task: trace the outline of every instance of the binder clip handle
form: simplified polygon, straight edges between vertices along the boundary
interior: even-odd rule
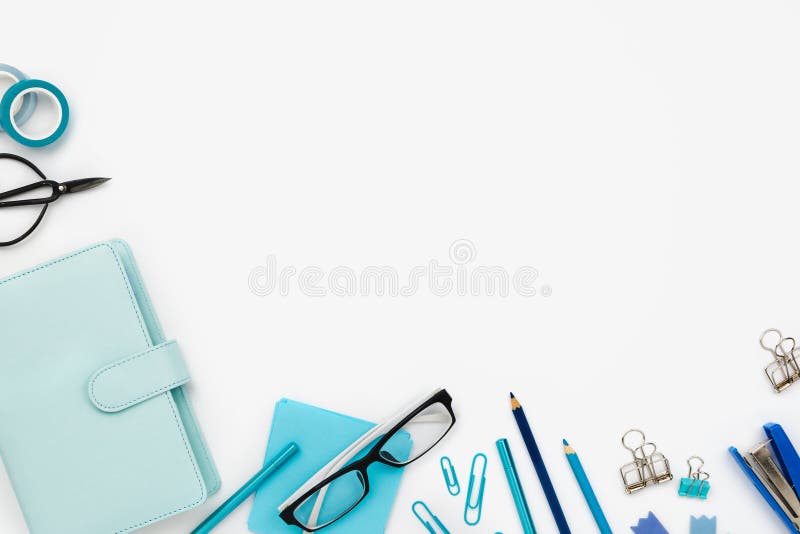
[[[702,474],[709,475],[701,471],[704,465],[703,459],[698,456],[692,456],[687,460],[687,464],[689,467],[689,471],[688,478],[698,478],[698,475]],[[691,464],[694,459],[698,464],[697,469]]]
[[[646,440],[645,435],[642,430],[636,429],[630,429],[624,433],[621,439],[622,444],[624,448],[630,451],[635,457],[637,449],[644,445]],[[636,445],[629,444],[628,436],[638,434],[640,438],[636,443]]]
[[[780,330],[773,328],[771,328],[764,331],[761,335],[759,339],[759,343],[762,348],[770,353],[775,354],[778,345],[780,345],[784,338]],[[774,343],[766,341],[769,338],[775,338],[777,335],[777,341]]]

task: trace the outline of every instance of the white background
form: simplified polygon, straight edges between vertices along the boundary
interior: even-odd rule
[[[95,191],[60,200],[31,240],[0,253],[0,275],[6,275],[98,241],[120,236],[131,243],[167,333],[181,341],[194,375],[190,393],[224,481],[223,490],[202,507],[149,529],[152,534],[188,531],[251,475],[261,463],[274,402],[285,396],[376,421],[438,384],[450,389],[460,419],[452,435],[434,454],[407,470],[387,534],[424,532],[409,511],[412,501],[423,498],[454,533],[521,532],[493,442],[509,437],[540,533],[557,531],[508,408],[508,390],[517,393],[527,410],[574,533],[594,532],[594,524],[560,449],[563,436],[576,446],[614,528],[621,533],[652,509],[672,533],[688,532],[689,514],[718,515],[719,532],[781,532],[781,524],[727,455],[729,444],[748,448],[764,436],[759,425],[774,419],[800,441],[799,386],[774,395],[762,372],[770,357],[756,344],[760,331],[773,325],[797,336],[800,75],[797,66],[800,8],[794,1],[418,2],[221,2],[5,2],[0,59],[63,88],[73,109],[68,135],[50,149],[28,151],[0,135],[0,149],[30,157],[55,179],[109,174],[115,181]],[[424,288],[412,297],[307,297],[294,286],[289,295],[255,296],[248,288],[248,274],[274,253],[279,266],[395,266],[401,273],[433,259],[446,264],[451,242],[470,238],[478,249],[475,265],[536,266],[552,297],[435,296]],[[676,481],[626,497],[616,470],[630,458],[618,440],[629,427],[642,427],[682,476],[689,455],[704,456],[713,486],[707,503],[679,497]],[[447,496],[437,463],[441,452],[453,457],[465,486],[469,459],[480,450],[490,456],[484,518],[477,528],[463,526],[463,500]],[[0,533],[26,531],[5,473],[0,474]],[[245,533],[249,503],[220,526],[219,533]]]

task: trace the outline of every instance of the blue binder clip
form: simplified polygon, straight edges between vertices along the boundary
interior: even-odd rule
[[[447,489],[451,496],[457,496],[460,492],[460,486],[455,469],[450,458],[444,455],[440,460],[440,463]]]
[[[707,496],[710,489],[710,484],[708,481],[710,475],[702,470],[704,462],[699,456],[692,456],[687,461],[689,468],[689,473],[687,477],[681,478],[678,492],[680,496],[698,498],[703,500],[707,499]],[[693,459],[699,464],[695,468],[692,463]]]
[[[443,524],[438,517],[434,515],[425,503],[421,501],[417,501],[412,504],[412,512],[425,527],[430,534],[450,534],[450,532]],[[440,529],[438,532],[434,526],[434,523]],[[424,513],[420,513],[420,507]]]
[[[763,426],[768,439],[751,450],[742,454],[734,447],[728,448],[731,455],[762,496],[791,532],[800,532],[800,500],[797,493],[797,485],[800,481],[800,457],[786,434],[779,424],[769,423]]]
[[[484,453],[479,453],[474,456],[471,468],[464,515],[464,520],[467,525],[474,526],[478,524],[481,518],[484,493],[486,480],[485,475],[487,464],[487,457]]]

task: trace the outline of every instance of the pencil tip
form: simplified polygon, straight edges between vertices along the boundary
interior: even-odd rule
[[[562,442],[564,446],[569,446],[569,444],[567,440],[562,438]]]
[[[513,392],[510,392],[510,398],[513,398],[511,399],[515,398],[515,394],[514,396]]]

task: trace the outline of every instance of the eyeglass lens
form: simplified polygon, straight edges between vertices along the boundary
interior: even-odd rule
[[[359,471],[350,471],[342,476],[338,477],[309,497],[294,511],[295,517],[304,527],[313,529],[325,527],[340,518],[354,508],[364,496],[366,492],[366,482]]]
[[[441,403],[436,403],[426,408],[405,425],[387,441],[380,451],[380,456],[389,463],[396,465],[405,465],[414,461],[429,451],[446,434],[453,424],[453,419],[447,407]],[[408,448],[406,444],[410,439],[410,450],[404,455],[396,456],[395,451]]]

